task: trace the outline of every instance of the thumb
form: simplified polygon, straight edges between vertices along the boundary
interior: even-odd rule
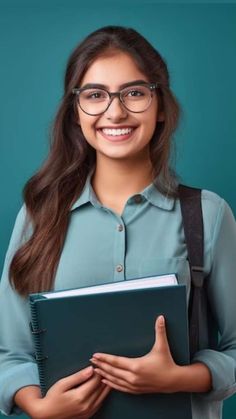
[[[164,316],[162,315],[161,315],[156,319],[155,328],[155,341],[154,348],[160,352],[170,352],[169,345],[166,333],[165,320]]]

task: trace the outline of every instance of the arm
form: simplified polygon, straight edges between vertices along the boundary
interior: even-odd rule
[[[37,368],[33,354],[34,350],[29,325],[29,321],[30,315],[27,300],[19,295],[10,287],[8,273],[10,263],[15,252],[27,237],[23,235],[26,218],[26,214],[25,207],[22,207],[17,217],[6,256],[0,286],[0,409],[4,414],[19,413],[21,412],[13,403],[13,397],[16,391],[20,388],[29,385],[39,385],[39,380]]]
[[[232,395],[236,390],[236,326],[235,322],[236,316],[236,307],[235,303],[236,293],[236,224],[232,212],[226,203],[222,200],[221,205],[215,225],[211,246],[211,271],[207,279],[208,285],[208,298],[219,330],[220,336],[218,346],[215,350],[211,349],[202,350],[195,354],[193,362],[202,362],[208,367],[211,372],[212,380],[212,391],[205,395],[209,400],[222,400]]]
[[[42,399],[39,387],[30,386],[20,389],[15,396],[15,401],[17,405],[33,419],[67,419],[77,418],[86,419],[92,416],[100,407],[103,401],[108,394],[110,390],[106,385],[101,383],[101,379],[94,372],[92,367],[88,367],[72,375],[60,380],[50,388],[45,397]]]
[[[9,284],[8,272],[11,259],[17,249],[26,237],[23,237],[26,215],[24,206],[18,214],[5,261],[2,278],[0,285],[0,409],[4,414],[21,413],[22,410],[35,419],[44,419],[80,417],[84,419],[95,413],[110,390],[102,383],[100,378],[96,375],[91,367],[81,371],[57,382],[49,390],[43,399],[40,392],[38,371],[34,355],[34,346],[29,325],[30,317],[30,311],[27,299],[20,296]]]

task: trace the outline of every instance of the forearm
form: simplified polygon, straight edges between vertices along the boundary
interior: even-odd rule
[[[212,380],[210,371],[206,365],[202,363],[198,362],[199,363],[194,363],[190,365],[184,366],[178,366],[177,373],[175,376],[175,382],[174,386],[176,391],[187,392],[207,392],[211,390],[212,386]]]
[[[35,418],[40,417],[40,405],[43,399],[42,398],[40,388],[37,386],[26,386],[28,387],[24,387],[17,391],[14,398],[15,404],[18,406],[27,414],[32,418]]]

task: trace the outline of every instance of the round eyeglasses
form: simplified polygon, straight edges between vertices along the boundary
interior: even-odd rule
[[[141,84],[136,84],[130,85],[116,92],[110,92],[103,88],[97,87],[95,85],[91,85],[80,88],[76,88],[72,89],[72,93],[76,95],[78,104],[82,111],[91,116],[96,116],[106,112],[114,98],[118,97],[123,106],[130,112],[139,113],[143,112],[148,109],[152,101],[153,94],[154,90],[158,88],[159,83],[143,83]]]

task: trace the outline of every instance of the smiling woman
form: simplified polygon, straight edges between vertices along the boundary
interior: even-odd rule
[[[176,272],[180,282],[191,288],[191,279],[181,213],[177,178],[170,166],[171,140],[179,120],[179,105],[170,87],[168,69],[162,57],[142,35],[129,28],[110,26],[94,31],[76,48],[69,59],[66,71],[64,96],[55,119],[52,146],[48,158],[41,169],[26,184],[24,192],[25,203],[18,215],[3,272],[0,297],[0,407],[5,414],[24,411],[33,418],[89,418],[98,411],[111,389],[133,394],[148,393],[168,393],[191,392],[193,419],[221,419],[222,400],[236,392],[236,351],[235,302],[236,290],[235,271],[236,225],[231,210],[223,199],[208,191],[202,191],[202,203],[204,222],[204,276],[206,280],[209,305],[213,314],[212,329],[220,332],[219,342],[202,347],[193,355],[190,366],[178,366],[172,357],[166,333],[164,316],[159,316],[155,326],[156,342],[148,353],[139,358],[118,357],[111,354],[94,353],[91,366],[62,379],[51,387],[43,399],[39,392],[39,376],[34,357],[33,342],[29,327],[28,293],[73,288],[107,282],[123,281],[146,276]]]

